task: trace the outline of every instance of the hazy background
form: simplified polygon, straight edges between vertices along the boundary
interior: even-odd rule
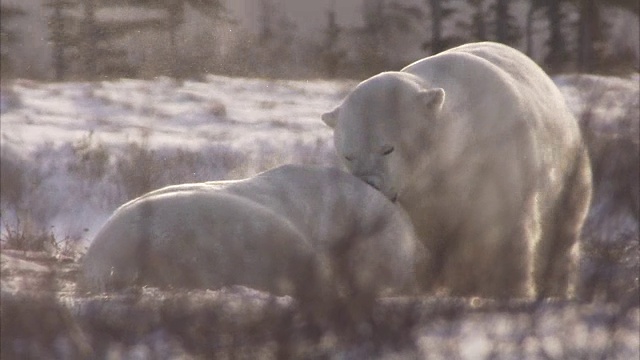
[[[527,53],[550,72],[591,72],[620,74],[638,70],[639,56],[638,0],[319,0],[309,1],[287,0],[64,0],[1,0],[2,10],[2,79],[17,77],[50,80],[109,78],[148,78],[160,75],[191,77],[209,73],[250,76],[298,78],[335,77],[361,78],[382,70],[397,69],[420,58],[461,43],[482,40],[493,40],[509,44]]]

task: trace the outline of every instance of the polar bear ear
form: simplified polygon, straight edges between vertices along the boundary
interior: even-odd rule
[[[427,106],[427,109],[434,111],[440,111],[443,105],[445,98],[445,93],[444,89],[440,88],[436,88],[432,89],[425,89],[420,91],[419,94],[420,101]]]
[[[322,114],[321,118],[323,122],[327,125],[332,128],[335,128],[336,125],[338,120],[339,111],[339,107],[336,107],[333,111]]]

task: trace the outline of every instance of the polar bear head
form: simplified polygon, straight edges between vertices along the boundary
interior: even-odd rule
[[[380,191],[391,200],[395,201],[406,185],[407,177],[417,157],[429,144],[425,133],[431,123],[437,121],[445,100],[445,91],[440,88],[429,88],[421,78],[405,72],[385,72],[363,81],[352,91],[336,109],[322,115],[322,119],[326,124],[334,129],[334,143],[338,154],[349,171]]]

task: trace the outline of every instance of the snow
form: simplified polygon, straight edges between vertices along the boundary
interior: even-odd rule
[[[180,81],[168,78],[145,80],[122,79],[113,81],[50,83],[21,80],[2,84],[0,96],[2,163],[2,188],[0,230],[3,235],[17,226],[16,221],[51,232],[57,240],[78,239],[86,247],[111,213],[137,190],[140,174],[155,187],[173,183],[246,177],[276,165],[289,162],[333,165],[337,163],[329,129],[320,120],[320,114],[333,108],[354,83],[346,81],[291,81],[237,78],[210,75],[199,81]],[[498,358],[583,357],[587,354],[611,352],[622,358],[638,358],[637,330],[640,317],[637,307],[625,313],[599,305],[542,306],[537,310],[518,312],[472,312],[460,317],[439,317],[429,313],[410,334],[415,346],[412,353],[389,358],[415,357],[476,359],[494,356]],[[586,112],[592,113],[597,131],[613,131],[620,118],[639,119],[638,90],[640,77],[636,74],[626,79],[587,75],[565,75],[554,78],[572,111],[581,119]],[[154,348],[164,354],[180,349],[161,327],[130,348],[114,348],[113,356],[149,358]],[[3,249],[1,267],[22,268],[26,274],[7,284],[9,290],[16,289],[43,268],[8,257]],[[265,300],[251,290],[233,289],[228,298],[234,301],[236,293],[256,303]],[[624,217],[610,225],[637,232],[638,220]],[[343,358],[356,357],[369,349],[364,345],[345,352]],[[639,135],[638,122],[630,121],[628,130]],[[292,298],[285,298],[282,304],[286,305]],[[225,308],[225,315],[235,309]]]
[[[153,133],[151,147],[185,147],[195,149],[211,142],[211,138],[226,144],[243,145],[258,138],[279,139],[283,141],[300,140],[310,141],[318,138],[326,140],[330,135],[325,126],[316,119],[331,103],[335,103],[342,83],[321,81],[310,82],[276,81],[253,79],[235,79],[209,75],[204,82],[187,81],[181,82],[167,78],[159,78],[150,81],[126,79],[108,82],[84,83],[37,83],[29,81],[17,81],[7,90],[17,95],[19,104],[6,99],[3,90],[2,119],[4,140],[16,146],[28,146],[30,151],[44,142],[51,142],[56,145],[72,142],[88,131],[93,131],[99,139],[109,144],[120,144],[131,135],[131,129],[147,130]],[[299,133],[299,137],[291,137],[291,132]]]
[[[639,105],[638,89],[640,85],[640,74],[636,73],[628,77],[622,78],[609,76],[583,75],[567,75],[557,76],[554,80],[563,93],[570,109],[578,116],[589,111],[597,121],[601,131],[614,131],[613,127],[619,126],[614,121],[626,117],[637,118]],[[636,128],[630,130],[638,134],[638,121],[628,124]],[[637,112],[632,115],[628,112]]]
[[[3,163],[12,159],[24,169],[31,180],[19,208],[29,209],[27,217],[44,229],[51,229],[56,239],[81,238],[87,243],[114,209],[129,198],[126,181],[145,169],[138,169],[133,157],[151,154],[158,158],[154,175],[160,178],[156,185],[183,182],[245,177],[279,164],[290,162],[336,165],[330,130],[320,120],[320,114],[333,108],[354,83],[347,81],[299,81],[241,78],[207,75],[201,80],[179,80],[163,77],[147,80],[122,79],[110,81],[53,83],[19,80],[2,85],[0,103]],[[602,106],[593,110],[599,118],[614,118],[626,110],[623,97],[637,93],[638,74],[630,79],[568,75],[555,78],[572,110],[580,115],[589,104],[589,95],[581,89],[602,82],[609,88]],[[19,215],[3,199],[2,230]],[[101,173],[99,152],[107,157],[105,174]],[[128,163],[129,173],[124,172]]]
[[[201,160],[191,167],[191,178],[175,178],[175,182],[213,180],[222,178],[249,176],[272,166],[287,162],[334,163],[330,130],[320,121],[320,114],[334,106],[351,83],[343,81],[292,81],[234,78],[210,75],[199,81],[180,81],[164,77],[148,80],[121,79],[112,81],[49,83],[21,80],[3,85],[0,99],[1,129],[3,160],[11,158],[43,177],[40,183],[30,189],[22,207],[32,210],[29,216],[46,229],[52,226],[56,238],[68,237],[90,239],[117,205],[128,199],[120,195],[113,179],[116,159],[131,155],[132,143],[153,151],[161,158],[174,160],[174,167],[186,167],[185,162],[177,158],[181,151],[187,158]],[[110,177],[90,180],[68,170],[82,167],[82,156],[102,149],[108,154]],[[8,219],[16,215],[3,208],[3,232]]]

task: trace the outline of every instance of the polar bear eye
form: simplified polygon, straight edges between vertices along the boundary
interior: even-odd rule
[[[345,155],[344,158],[348,161],[352,161],[354,160],[354,156],[350,155]]]
[[[382,155],[387,155],[391,154],[394,150],[394,147],[390,145],[385,145],[384,147],[383,145],[382,152],[381,150]]]

